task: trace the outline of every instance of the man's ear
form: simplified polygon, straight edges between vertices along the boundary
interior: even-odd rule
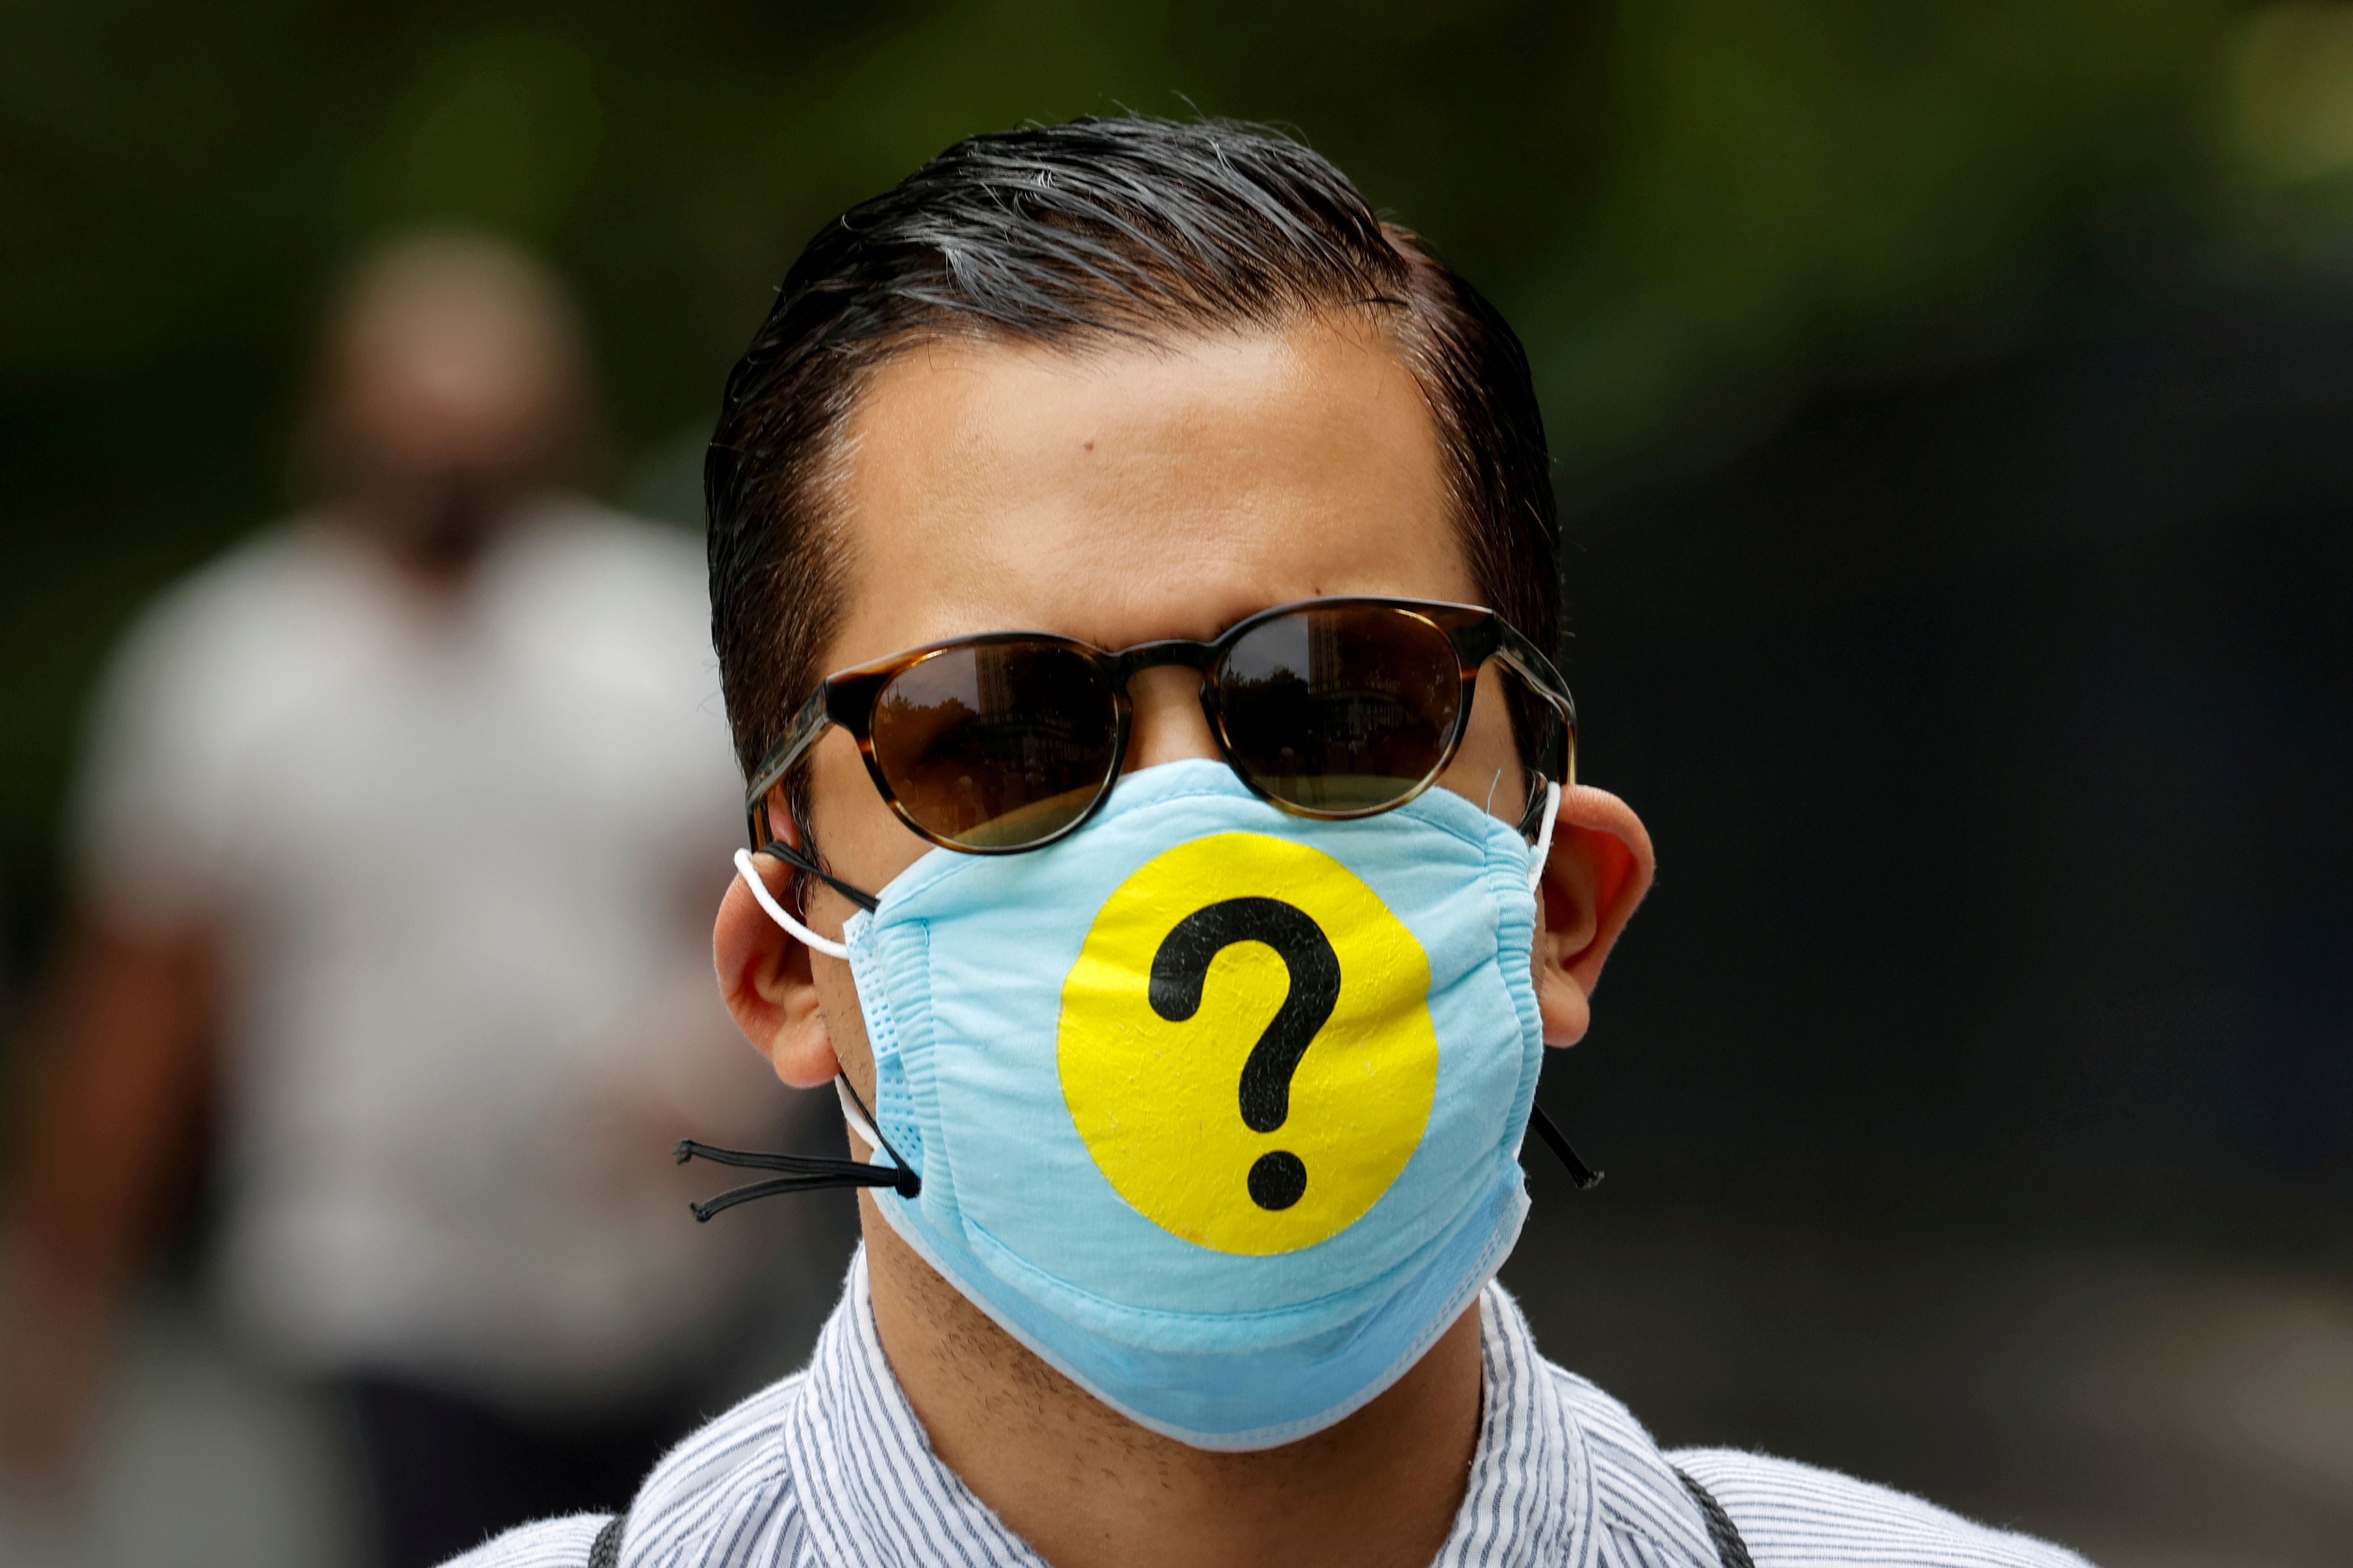
[[[1539,1008],[1546,1044],[1565,1047],[1581,1039],[1589,1026],[1589,999],[1610,950],[1652,882],[1654,857],[1648,833],[1629,805],[1604,791],[1577,784],[1561,792],[1552,847],[1538,889],[1539,919],[1534,958]]]
[[[792,1088],[819,1087],[839,1073],[839,1067],[812,976],[810,951],[776,924],[760,906],[740,875],[731,882],[718,911],[712,939],[714,963],[722,995],[744,1035],[770,1062],[778,1078]],[[790,875],[773,857],[754,857],[753,864],[779,900],[791,897]]]

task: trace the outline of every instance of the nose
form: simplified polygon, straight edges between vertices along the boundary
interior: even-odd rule
[[[1214,758],[1220,754],[1200,700],[1200,675],[1181,667],[1165,666],[1139,671],[1130,679],[1131,732],[1124,767],[1129,772],[1191,758]]]

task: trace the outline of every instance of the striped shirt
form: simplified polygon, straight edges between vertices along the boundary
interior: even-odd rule
[[[1434,1568],[1715,1568],[1719,1562],[1700,1510],[1672,1467],[1694,1475],[1732,1516],[1758,1568],[2084,1568],[2072,1552],[1973,1523],[1905,1494],[1790,1462],[1725,1448],[1662,1452],[1624,1405],[1538,1354],[1525,1321],[1501,1285],[1490,1285],[1480,1301],[1484,1392],[1482,1424],[1467,1491]],[[876,1333],[862,1251],[807,1368],[766,1388],[688,1437],[656,1467],[630,1508],[620,1551],[620,1568],[1042,1568],[1044,1561],[937,1458],[887,1363]],[[603,1520],[584,1515],[520,1527],[455,1561],[448,1568],[584,1568]]]

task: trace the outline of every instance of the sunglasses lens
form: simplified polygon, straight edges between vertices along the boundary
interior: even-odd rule
[[[1232,758],[1255,784],[1276,800],[1311,811],[1345,815],[1378,811],[1409,796],[1436,773],[1454,735],[1462,698],[1460,663],[1444,631],[1408,611],[1375,605],[1303,610],[1254,627],[1230,646],[1218,676],[1221,722]]]
[[[1006,642],[951,648],[902,671],[885,687],[875,704],[871,733],[875,759],[907,816],[940,840],[972,849],[1016,849],[1047,840],[1086,814],[1111,778],[1116,741],[1115,704],[1108,681],[1092,660],[1073,649],[1051,643]]]

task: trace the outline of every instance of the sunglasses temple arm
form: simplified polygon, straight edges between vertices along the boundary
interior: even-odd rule
[[[771,856],[828,886],[859,908],[871,913],[879,910],[879,902],[875,896],[830,874],[813,858],[796,847],[776,838],[763,846],[758,853]]]
[[[1559,776],[1547,780],[1552,788],[1532,794],[1528,809],[1520,825],[1524,837],[1549,830],[1549,815],[1556,807],[1557,792],[1576,784],[1575,752],[1577,720],[1574,699],[1554,665],[1538,648],[1499,616],[1493,621],[1497,640],[1494,655],[1521,675],[1534,691],[1554,709],[1563,728],[1560,756],[1531,770],[1544,777],[1546,766],[1556,766]]]
[[[750,836],[755,846],[761,839],[756,815],[770,788],[786,776],[831,724],[828,687],[823,686],[803,705],[787,726],[784,736],[764,759],[745,790],[745,811],[753,825]]]
[[[1493,622],[1497,638],[1495,653],[1512,666],[1559,712],[1565,723],[1573,731],[1577,723],[1576,704],[1566,682],[1552,661],[1539,647],[1498,615]]]
[[[772,856],[801,873],[824,883],[859,908],[872,913],[880,907],[874,896],[832,875],[813,857],[791,844],[771,836],[762,844],[760,806],[768,791],[791,770],[830,724],[829,686],[821,686],[794,718],[784,738],[765,761],[746,792],[747,826],[757,853]],[[744,874],[753,880],[756,890],[765,891],[746,868]]]

